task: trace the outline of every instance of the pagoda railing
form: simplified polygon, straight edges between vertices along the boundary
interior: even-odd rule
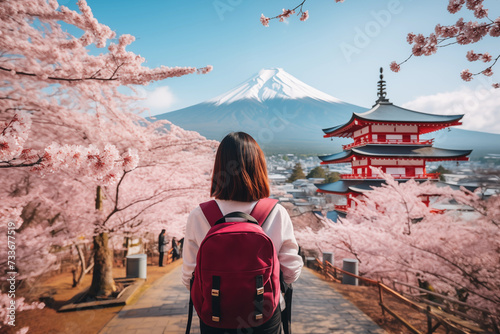
[[[341,211],[343,212],[347,212],[349,208],[348,205],[335,205],[335,210]]]
[[[402,145],[404,144],[409,145],[407,144],[416,145],[432,145],[434,140],[434,139],[427,140],[423,141],[415,140],[405,141],[401,140],[387,140],[383,141],[377,140],[360,140],[346,145],[342,145],[343,150],[346,150],[351,148],[368,144],[391,144]]]
[[[399,174],[389,174],[396,179],[406,179],[410,178],[419,179],[438,179],[440,174],[438,173],[428,173],[424,174],[417,174],[413,175]],[[340,175],[341,179],[382,179],[384,178],[380,175],[376,175],[358,174],[342,174]]]

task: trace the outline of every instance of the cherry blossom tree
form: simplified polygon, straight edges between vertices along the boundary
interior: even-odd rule
[[[385,175],[386,184],[365,193],[357,203],[356,208],[348,213],[347,217],[336,223],[324,218],[325,227],[316,232],[309,230],[301,231],[297,238],[301,244],[317,244],[323,251],[334,250],[336,259],[347,258],[355,258],[359,260],[361,274],[371,278],[397,280],[417,285],[418,279],[427,281],[438,291],[455,295],[456,290],[463,289],[470,294],[468,302],[497,311],[500,303],[500,253],[500,195],[495,195],[484,201],[475,194],[465,190],[453,190],[448,187],[439,187],[429,182],[420,184],[412,180],[400,184],[389,175]],[[453,199],[459,203],[474,210],[475,215],[469,218],[459,211],[449,210],[442,214],[433,213],[422,201],[422,196],[432,196],[442,201]]]
[[[500,37],[500,17],[492,18],[488,17],[488,9],[484,8],[483,4],[484,0],[449,0],[448,11],[452,14],[458,13],[464,6],[473,13],[474,17],[483,21],[465,21],[464,18],[459,18],[455,24],[443,26],[439,24],[436,25],[433,33],[426,37],[422,34],[409,33],[407,37],[407,41],[412,47],[412,53],[407,59],[399,63],[394,61],[390,65],[391,70],[397,73],[400,69],[400,65],[406,62],[413,56],[429,56],[435,54],[439,48],[446,47],[453,45],[468,45],[476,43],[487,37]],[[473,73],[468,69],[461,71],[461,78],[465,81],[471,81],[473,77],[482,74],[489,77],[493,75],[493,69],[500,57],[500,54],[493,56],[487,52],[476,52],[470,49],[466,55],[466,59],[471,62],[475,62],[479,61],[487,64],[480,72]],[[500,88],[500,83],[494,83],[493,88]]]
[[[2,327],[1,325],[10,325],[15,324],[15,318],[16,312],[27,310],[36,309],[38,308],[41,309],[45,307],[45,304],[40,302],[35,302],[29,303],[24,301],[26,300],[22,297],[15,299],[13,299],[11,295],[2,293],[0,291],[0,328]],[[29,328],[27,327],[23,327],[16,333],[24,334],[28,332]]]
[[[483,21],[465,21],[464,18],[459,18],[455,24],[443,26],[439,24],[436,25],[433,33],[426,37],[422,34],[409,33],[407,36],[407,41],[412,47],[412,51],[409,57],[400,63],[393,61],[390,65],[391,70],[395,72],[399,72],[402,64],[406,62],[413,56],[429,56],[435,54],[439,48],[446,47],[453,45],[468,45],[476,43],[487,37],[500,37],[500,17],[494,18],[490,17],[488,11],[483,4],[484,0],[449,0],[447,10],[452,14],[458,13],[464,6],[473,13],[474,17]],[[464,81],[471,81],[473,77],[481,74],[489,77],[493,75],[493,68],[500,58],[500,54],[496,55],[491,55],[488,51],[480,52],[476,52],[473,50],[469,50],[466,55],[466,59],[471,62],[482,62],[487,64],[480,71],[473,73],[468,69],[463,70],[460,75]],[[283,9],[283,12],[273,17],[266,17],[263,13],[259,21],[267,28],[271,19],[278,19],[281,23],[298,11],[301,21],[305,21],[309,16],[308,11],[303,10],[304,5],[307,0],[305,0],[292,9]],[[500,83],[495,83],[491,86],[495,88],[500,88]],[[344,0],[334,0],[337,2],[344,2]]]
[[[150,68],[143,66],[144,58],[125,49],[135,38],[129,35],[116,36],[109,27],[98,22],[84,0],[78,1],[79,12],[58,4],[56,0],[8,0],[0,2],[0,123],[0,189],[2,200],[0,211],[1,219],[16,225],[16,268],[20,280],[35,277],[55,264],[54,247],[63,248],[84,240],[93,240],[95,268],[91,291],[95,294],[109,294],[113,289],[108,238],[121,233],[156,230],[163,220],[173,235],[182,235],[182,221],[198,199],[208,197],[208,180],[216,143],[205,139],[196,133],[185,131],[167,122],[150,122],[138,115],[142,110],[136,102],[138,98],[134,93],[134,85],[146,85],[151,82],[193,73],[207,74],[213,67],[193,68],[166,67]],[[46,218],[31,223],[21,217],[29,205],[45,208]],[[78,28],[82,35],[71,35],[62,25]],[[1,238],[6,238],[6,226],[0,226]],[[1,259],[6,259],[5,248],[0,249]],[[2,262],[0,266],[3,270],[9,263]],[[129,87],[126,94],[123,87]]]
[[[170,129],[166,134],[160,135],[150,142],[156,143],[147,151],[141,151],[141,162],[134,170],[123,173],[117,183],[110,187],[103,187],[103,193],[105,200],[96,199],[97,210],[93,223],[94,233],[98,233],[93,239],[95,252],[94,259],[94,279],[90,290],[91,294],[107,294],[114,289],[113,280],[105,275],[95,276],[97,272],[104,271],[111,277],[112,263],[112,257],[106,244],[111,235],[122,235],[126,233],[132,235],[143,235],[149,232],[156,232],[164,228],[168,230],[170,235],[180,239],[184,234],[185,223],[187,216],[194,206],[209,197],[210,172],[217,143],[203,138],[198,133],[186,131],[169,123]]]
[[[193,73],[208,73],[212,66],[197,69],[192,67],[174,68],[163,66],[153,69],[143,66],[144,58],[125,49],[135,38],[125,34],[118,37],[108,26],[99,23],[84,0],[77,1],[80,13],[58,5],[56,0],[21,1],[1,1],[0,6],[0,47],[2,51],[0,58],[1,95],[0,102],[0,119],[4,124],[0,123],[0,167],[21,167],[38,165],[39,169],[56,167],[50,163],[53,154],[66,155],[68,162],[79,163],[86,153],[100,159],[95,147],[88,148],[88,152],[82,152],[82,148],[69,145],[62,147],[23,147],[32,123],[60,125],[64,124],[89,136],[89,131],[78,124],[65,124],[65,119],[74,111],[93,113],[96,117],[96,123],[107,120],[120,123],[124,130],[133,130],[135,119],[120,111],[135,98],[119,93],[117,88],[124,85],[145,85],[151,82]],[[78,37],[71,35],[62,28],[61,23],[71,25],[82,30],[82,35]],[[89,50],[90,46],[102,49],[107,46],[107,52],[94,56]],[[112,160],[117,152],[108,146],[105,155]],[[34,115],[32,121],[26,113]]]
[[[292,9],[283,9],[281,14],[279,14],[273,17],[267,17],[263,14],[261,14],[260,22],[266,27],[270,26],[269,25],[270,20],[277,19],[278,19],[279,22],[283,22],[297,12],[297,16],[300,16],[300,21],[305,21],[309,18],[309,14],[308,10],[303,10],[304,5],[307,0],[303,0],[303,1]],[[345,1],[343,0],[335,0],[336,3],[343,2]]]
[[[94,247],[94,279],[91,292],[95,294],[108,294],[115,289],[112,277],[112,253],[108,246],[109,239],[113,236],[122,236],[126,233],[139,236],[166,228],[171,235],[181,238],[187,215],[193,206],[209,197],[209,179],[216,143],[206,140],[197,133],[185,131],[170,124],[170,129],[158,128],[158,133],[153,132],[151,141],[155,145],[148,148],[137,148],[141,159],[136,169],[122,172],[117,182],[107,185],[101,185],[93,181],[92,177],[74,176],[69,172],[60,172],[31,180],[28,189],[19,189],[19,180],[33,173],[17,168],[7,170],[6,178],[2,178],[2,198],[9,198],[8,204],[18,208],[25,207],[29,202],[47,210],[37,222],[31,222],[26,218],[20,220],[21,213],[17,212],[18,219],[16,260],[19,279],[35,277],[54,268],[57,263],[57,258],[52,251],[54,246],[61,248],[92,240]],[[0,260],[0,268],[5,268],[8,263]],[[8,220],[16,220],[15,211]],[[47,217],[57,217],[51,223]]]

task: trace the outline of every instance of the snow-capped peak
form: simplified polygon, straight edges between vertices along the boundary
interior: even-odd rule
[[[338,103],[343,102],[336,98],[320,91],[308,85],[289,74],[281,68],[273,68],[269,69],[262,69],[257,75],[233,89],[208,101],[217,105],[224,104],[228,104],[239,100],[250,99],[262,102],[269,99],[291,99],[310,98],[330,102]]]

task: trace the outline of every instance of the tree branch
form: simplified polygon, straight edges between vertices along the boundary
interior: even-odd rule
[[[31,167],[41,164],[41,163],[43,160],[43,156],[41,156],[36,162],[30,163],[26,163],[14,164],[11,162],[17,159],[15,159],[8,161],[0,161],[0,164],[7,164],[5,165],[0,165],[0,169],[5,168],[14,168]]]
[[[118,69],[118,67],[113,73],[113,75],[109,78],[97,78],[93,77],[83,78],[66,78],[49,76],[48,79],[58,81],[76,82],[81,81],[95,80],[98,81],[113,81],[118,80],[117,78],[113,78],[114,75]],[[37,74],[20,71],[16,71],[14,70],[14,72],[19,75],[27,76],[31,77],[35,77],[39,76]],[[13,69],[6,68],[2,66],[0,66],[0,70],[2,70],[8,72],[12,72],[13,70]]]

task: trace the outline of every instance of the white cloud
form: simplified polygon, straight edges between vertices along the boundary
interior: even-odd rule
[[[419,97],[402,105],[402,107],[417,111],[436,114],[442,114],[446,115],[455,114],[465,114],[462,120],[462,124],[461,128],[470,130],[494,133],[500,133],[500,90],[485,86],[479,86],[474,89],[467,87],[454,91]]]
[[[177,102],[176,98],[171,90],[169,86],[159,86],[151,90],[140,90],[139,95],[145,99],[141,103],[152,111],[161,111],[165,112],[176,102]]]

